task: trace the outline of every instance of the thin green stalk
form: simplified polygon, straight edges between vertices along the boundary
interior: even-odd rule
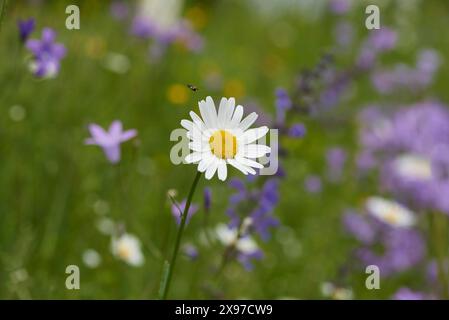
[[[3,0],[2,3],[2,5],[0,11],[0,31],[1,31],[3,19],[6,11],[6,8],[8,0]]]
[[[431,214],[431,231],[433,235],[433,239],[437,265],[437,272],[439,280],[442,285],[442,294],[445,299],[449,299],[449,281],[447,273],[446,246],[446,218],[440,213],[436,212]]]
[[[176,238],[175,245],[172,257],[168,268],[166,280],[162,282],[161,297],[164,301],[166,299],[170,286],[171,281],[179,250],[182,236],[185,226],[187,219],[188,212],[191,204],[192,199],[200,177],[202,172],[197,172],[197,173],[190,189],[184,210],[183,215],[182,213],[181,221]]]

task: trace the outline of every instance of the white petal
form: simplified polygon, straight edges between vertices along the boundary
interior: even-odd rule
[[[220,102],[219,106],[218,115],[218,125],[219,123],[220,127],[220,128],[224,128],[222,126],[226,124],[226,120],[225,116],[226,116],[227,103],[227,99],[223,97]]]
[[[199,152],[204,152],[210,150],[210,148],[209,144],[205,143],[202,143],[198,141],[194,141],[196,142],[190,142],[189,145],[188,145],[191,150]]]
[[[266,135],[269,129],[268,127],[264,126],[262,127],[250,129],[244,132],[244,133],[240,138],[241,141],[245,144],[251,143],[257,140]]]
[[[181,119],[181,126],[185,128],[185,129],[189,131],[193,130],[193,122],[188,120],[183,119],[182,121]]]
[[[228,163],[240,171],[244,174],[246,175],[248,174],[247,167],[244,165],[233,159],[227,159]]]
[[[194,152],[192,153],[187,155],[185,159],[185,162],[188,163],[194,163],[199,161],[203,158],[203,154],[199,152]]]
[[[218,176],[221,181],[224,181],[226,179],[227,175],[227,170],[226,161],[222,159],[219,161],[218,170]]]
[[[200,131],[205,129],[205,125],[201,118],[194,112],[192,110],[189,114],[191,117],[193,121]]]
[[[258,115],[254,112],[250,114],[241,121],[239,125],[238,125],[240,129],[244,131],[250,127],[256,120],[258,117]]]
[[[263,165],[253,160],[242,157],[236,157],[235,160],[244,165],[247,166],[255,168],[262,169],[263,167]]]
[[[243,115],[243,107],[240,105],[238,105],[235,109],[234,113],[232,117],[231,123],[231,127],[233,128],[237,127],[241,120]]]
[[[229,127],[231,123],[231,122],[235,107],[235,99],[231,97],[231,98],[228,99],[227,104],[226,112],[225,117],[226,126]]]
[[[206,101],[201,101],[200,104],[200,111],[203,118],[203,120],[206,116],[205,123],[207,120],[206,126],[209,128],[217,128],[218,123],[216,109],[213,101],[211,97],[207,96]]]
[[[258,158],[263,156],[271,151],[270,147],[269,147],[265,145],[251,144],[243,147],[243,155],[247,157],[248,158]]]
[[[219,163],[218,159],[214,159],[208,167],[205,174],[205,178],[208,180],[210,180],[212,178],[216,171]]]
[[[211,163],[211,162],[215,160],[215,157],[211,155],[212,154],[205,152],[207,153],[203,153],[203,158],[200,162],[198,166],[198,171],[203,172],[208,168]]]

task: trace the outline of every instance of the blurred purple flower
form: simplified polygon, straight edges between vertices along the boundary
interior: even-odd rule
[[[112,17],[117,20],[123,20],[127,18],[129,14],[129,6],[125,1],[121,0],[116,0],[111,3],[110,8],[110,12]]]
[[[263,259],[263,253],[261,250],[257,250],[250,253],[247,253],[239,252],[237,256],[237,259],[243,266],[247,271],[251,271],[254,268],[252,260],[259,260]]]
[[[329,5],[329,9],[330,9],[332,13],[340,15],[344,14],[349,11],[351,5],[349,0],[330,0]]]
[[[252,222],[251,227],[264,241],[268,240],[270,236],[269,231],[270,228],[277,227],[279,224],[279,220],[272,215],[273,212],[279,201],[278,181],[275,177],[267,180],[264,184],[261,191],[258,196],[258,201],[257,199],[258,206],[253,210],[249,216]]]
[[[342,175],[342,171],[343,171],[347,156],[345,150],[339,147],[333,147],[328,150],[326,154],[326,158],[327,162],[329,179],[335,182],[339,181]]]
[[[397,33],[391,29],[384,26],[383,28],[370,31],[370,35],[368,39],[369,46],[373,49],[378,52],[382,52],[391,50],[396,46],[397,38]]]
[[[433,81],[435,72],[437,71],[440,64],[440,60],[438,54],[433,50],[426,49],[420,52],[417,59],[416,68],[412,68],[402,64],[398,64],[391,70],[379,70],[373,73],[371,77],[372,82],[377,91],[383,94],[396,93],[400,89],[407,89],[412,93],[423,89],[430,85]]]
[[[35,76],[40,77],[53,77],[58,74],[60,67],[60,61],[66,54],[66,49],[63,44],[55,43],[56,32],[49,28],[44,28],[42,32],[42,36],[41,40],[30,39],[26,41],[26,47],[34,55],[34,59],[31,65],[31,69]]]
[[[30,18],[26,20],[20,20],[20,18],[17,22],[17,24],[19,31],[19,36],[22,43],[25,43],[28,38],[29,38],[30,34],[34,31],[35,25],[35,20],[32,18]]]
[[[322,188],[322,184],[321,179],[319,176],[314,175],[310,175],[308,176],[307,176],[304,182],[304,186],[306,190],[310,193],[317,193],[321,192]]]
[[[356,238],[356,239],[364,244],[371,244],[374,242],[376,234],[370,222],[365,217],[360,214],[352,212],[346,212],[343,217],[343,223],[346,230]]]
[[[188,243],[183,246],[183,251],[186,256],[192,261],[197,259],[199,255],[199,253],[197,247],[192,244],[191,244]]]
[[[103,150],[107,158],[110,162],[114,164],[120,162],[120,144],[133,138],[137,135],[137,131],[134,129],[123,131],[122,122],[118,120],[114,120],[110,126],[108,131],[105,131],[103,128],[96,124],[89,124],[89,130],[92,137],[85,139],[85,144],[90,145],[96,145],[100,146]]]
[[[352,42],[354,37],[354,32],[353,27],[350,23],[346,22],[340,22],[336,25],[335,30],[335,35],[334,35],[337,45],[341,48],[346,48],[351,45]]]
[[[296,123],[298,124],[293,124],[289,129],[288,134],[290,137],[297,138],[301,138],[305,135],[306,131],[306,130],[305,126],[301,123]]]
[[[396,300],[426,300],[428,299],[424,293],[416,291],[412,291],[411,289],[404,287],[402,287],[394,294],[393,299]]]
[[[276,104],[276,109],[277,121],[280,125],[284,124],[286,111],[289,110],[292,106],[292,102],[286,90],[282,88],[278,88],[275,93],[276,99],[275,106]]]
[[[186,199],[183,200],[183,201],[176,206],[175,204],[172,204],[171,208],[171,212],[176,221],[176,222],[179,226],[181,222],[181,216],[185,209],[186,203]],[[188,224],[191,218],[198,210],[198,205],[191,203],[186,219],[186,224]],[[182,212],[180,212],[179,210],[180,208]]]
[[[133,21],[132,24],[131,28],[131,32],[133,35],[143,39],[147,39],[155,35],[156,31],[155,27],[151,23],[148,19],[144,17],[136,16]]]
[[[204,209],[206,213],[209,213],[211,206],[212,191],[211,190],[209,187],[206,187],[204,190],[203,194],[204,196]]]

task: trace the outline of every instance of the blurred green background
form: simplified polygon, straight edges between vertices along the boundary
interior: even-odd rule
[[[210,94],[216,100],[223,96],[235,96],[239,104],[255,102],[268,113],[274,113],[274,92],[277,87],[292,88],[299,70],[316,65],[322,54],[333,47],[336,18],[326,10],[326,1],[316,1],[316,7],[297,4],[308,1],[281,1],[266,12],[260,9],[266,1],[184,1],[182,15],[191,21],[205,41],[204,49],[195,55],[174,44],[158,62],[148,62],[148,42],[143,42],[130,35],[128,23],[111,19],[109,1],[20,1],[8,2],[0,31],[0,205],[0,298],[48,299],[53,298],[156,299],[164,260],[170,256],[176,229],[166,194],[169,189],[178,189],[178,199],[185,197],[196,170],[194,166],[174,165],[170,162],[170,133],[191,110],[197,110],[197,101]],[[219,262],[223,249],[220,245],[201,249],[198,260],[179,259],[173,280],[171,296],[175,298],[213,298],[216,289],[226,298],[322,298],[321,283],[339,278],[342,285],[353,289],[355,298],[389,298],[400,284],[413,284],[419,281],[412,273],[383,281],[381,290],[366,290],[364,272],[343,276],[341,267],[351,263],[348,253],[355,244],[341,228],[341,214],[345,208],[357,205],[377,187],[376,181],[361,185],[354,179],[352,154],[357,148],[357,126],[354,120],[355,111],[369,102],[381,102],[381,97],[373,91],[367,79],[363,79],[351,87],[350,95],[334,110],[319,118],[297,117],[308,129],[304,140],[286,139],[282,143],[290,152],[284,163],[286,176],[281,183],[281,201],[275,213],[282,223],[269,242],[259,242],[266,256],[248,273],[237,263],[231,264],[219,281],[210,269]],[[367,34],[363,4],[375,2],[381,5],[381,22],[399,31],[399,36],[406,38],[395,52],[386,56],[386,61],[413,62],[418,48],[435,47],[444,59],[449,54],[449,38],[443,34],[449,27],[449,3],[445,1],[398,1],[362,1],[346,18],[355,27],[357,44]],[[31,38],[40,37],[41,28],[48,26],[58,31],[57,41],[63,43],[68,50],[57,79],[37,80],[27,71],[26,64],[29,54],[18,40],[16,20],[29,17],[36,18],[37,28]],[[143,267],[133,268],[116,259],[110,253],[110,237],[101,234],[95,224],[104,216],[122,222],[128,231],[140,237],[146,261]],[[87,124],[94,122],[106,127],[115,119],[121,119],[125,129],[137,128],[138,138],[122,145],[122,162],[115,166],[108,163],[100,148],[83,145],[88,135]],[[327,148],[338,145],[345,148],[351,157],[341,184],[324,183],[322,193],[310,194],[304,190],[303,181],[308,174],[324,175],[326,169],[324,155]],[[231,190],[215,178],[211,181],[201,180],[194,202],[202,203],[202,186],[212,186],[213,200],[210,225],[228,221],[224,213]],[[449,101],[447,64],[443,63],[433,87],[425,94]],[[104,67],[109,53],[118,53],[128,57],[130,65],[127,73],[117,74]],[[81,10],[81,30],[65,29],[65,6],[78,3]],[[187,227],[183,241],[198,244],[203,225],[201,209]],[[71,264],[79,265],[81,273],[81,290],[65,289],[65,267]],[[101,264],[92,270],[83,264],[82,255],[89,247],[101,254]],[[337,57],[337,66],[343,68],[356,55],[356,49],[348,47],[348,53]],[[212,76],[221,79],[216,87],[207,86]],[[192,93],[186,86],[187,82],[195,84],[201,89]],[[407,2],[414,2],[414,7],[405,10]],[[232,176],[240,175],[233,169]]]

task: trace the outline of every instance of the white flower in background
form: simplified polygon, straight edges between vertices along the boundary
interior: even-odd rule
[[[111,52],[106,54],[104,58],[103,63],[104,68],[105,68],[110,71],[119,74],[124,74],[128,72],[130,68],[131,63],[128,57],[122,54],[113,52]]]
[[[394,227],[410,227],[414,225],[416,221],[415,214],[411,211],[402,205],[396,202],[392,201],[379,197],[369,197],[366,202],[366,208],[370,214],[377,218],[383,222],[388,224]]]
[[[216,228],[216,236],[219,241],[226,246],[234,246],[240,252],[246,254],[251,254],[258,251],[259,249],[257,244],[251,237],[247,236],[238,238],[238,233],[237,229],[230,229],[227,225],[223,224],[219,224]]]
[[[404,178],[416,180],[423,180],[423,181],[432,179],[432,166],[430,160],[424,157],[419,155],[409,154],[404,154],[395,159],[393,165],[395,172],[399,175]]]
[[[141,251],[141,244],[139,239],[134,235],[126,233],[117,238],[112,237],[112,247],[111,247],[113,255],[129,264],[133,266],[139,266],[143,265],[144,261],[144,257]]]
[[[99,266],[101,262],[101,257],[99,253],[96,250],[92,249],[88,249],[83,252],[82,259],[85,265],[90,268],[95,268]]]
[[[116,227],[115,223],[112,219],[104,217],[103,217],[96,222],[96,226],[97,228],[100,232],[101,233],[105,235],[111,235],[115,233]]]
[[[219,179],[223,181],[227,178],[227,164],[231,165],[245,174],[256,174],[255,168],[263,168],[263,165],[253,160],[261,157],[272,151],[269,146],[254,143],[259,139],[265,136],[269,129],[265,126],[257,128],[248,129],[256,120],[258,116],[254,112],[250,114],[242,120],[244,110],[241,105],[235,106],[235,98],[222,98],[217,112],[212,98],[209,95],[206,99],[199,102],[199,106],[201,118],[193,111],[189,112],[193,122],[189,120],[182,120],[181,124],[187,131],[187,136],[191,141],[188,146],[193,152],[185,157],[186,163],[193,163],[198,164],[198,171],[205,172],[206,179],[211,179],[217,170]]]
[[[156,27],[159,32],[169,31],[178,23],[180,16],[184,0],[141,0],[138,10],[138,14],[140,19],[144,19],[149,22]]]
[[[321,284],[321,292],[324,297],[330,298],[336,300],[349,300],[353,299],[353,293],[352,289],[348,288],[343,288],[335,286],[333,283],[327,282],[325,282]]]

